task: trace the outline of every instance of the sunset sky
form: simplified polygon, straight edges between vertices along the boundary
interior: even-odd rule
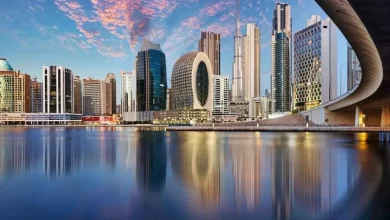
[[[197,43],[201,31],[212,31],[222,34],[221,51],[221,73],[230,77],[232,73],[233,49],[233,35],[235,27],[235,20],[236,0],[11,0],[0,7],[0,57],[6,58],[15,70],[19,70],[41,79],[42,65],[62,65],[73,70],[74,74],[85,78],[90,76],[102,80],[108,72],[116,73],[117,79],[121,70],[128,71],[134,70],[134,60],[143,38],[159,43],[166,54],[167,60],[168,85],[170,85],[170,78],[172,69],[175,62],[180,56],[190,51],[197,50]],[[261,35],[261,92],[270,87],[271,55],[270,45],[271,35],[272,12],[276,1],[272,0],[241,0],[241,24],[255,23],[260,27]],[[293,27],[294,32],[301,30],[305,25],[305,21],[313,14],[318,14],[323,19],[327,17],[320,7],[312,0],[285,0],[292,7]],[[342,84],[346,84],[346,60],[347,42],[340,32],[338,38],[338,56],[343,75]],[[246,31],[243,25],[242,32]]]

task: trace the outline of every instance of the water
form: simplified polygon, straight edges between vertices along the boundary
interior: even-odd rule
[[[378,144],[373,136],[365,133],[322,133],[198,132],[137,131],[133,128],[20,128],[0,128],[0,219],[260,219],[309,219],[332,218],[338,216],[356,217],[365,206],[378,186],[382,175],[381,160],[372,150]],[[348,210],[345,216],[343,210]]]

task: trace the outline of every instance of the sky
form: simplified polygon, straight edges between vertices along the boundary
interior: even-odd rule
[[[221,34],[221,74],[231,77],[233,60],[236,0],[11,0],[0,7],[0,57],[6,58],[13,68],[41,79],[43,65],[61,65],[70,69],[82,78],[92,77],[103,80],[108,72],[115,73],[118,81],[121,71],[130,71],[134,69],[135,56],[140,47],[143,38],[159,43],[166,55],[167,65],[168,85],[170,85],[171,73],[175,61],[181,56],[190,51],[196,51],[201,31],[213,31]],[[240,6],[242,33],[246,32],[245,23],[256,23],[260,28],[261,56],[260,60],[261,72],[261,94],[265,95],[265,89],[270,88],[271,56],[271,37],[273,8],[277,0],[241,0]],[[284,0],[292,7],[293,33],[305,28],[306,20],[312,15],[320,15],[322,19],[328,18],[323,10],[318,6],[314,0]],[[338,73],[342,83],[342,93],[346,92],[347,52],[347,41],[339,31],[337,40],[338,48]]]

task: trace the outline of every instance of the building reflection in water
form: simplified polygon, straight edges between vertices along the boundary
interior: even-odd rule
[[[256,132],[255,137],[248,137],[244,134],[237,134],[241,136],[229,142],[231,151],[234,181],[234,189],[235,201],[237,210],[252,210],[259,205],[260,197],[260,181],[261,169],[260,165],[261,151],[262,142],[260,133]]]
[[[200,199],[201,205],[205,207],[215,207],[219,206],[220,200],[220,167],[219,144],[217,143],[216,134],[213,132],[183,132],[177,137],[178,142],[174,145],[170,145],[170,154],[173,172],[182,182],[185,186],[191,189],[195,189]]]
[[[25,136],[19,136],[15,138],[9,138],[5,137],[0,139],[0,179],[19,175],[27,170],[31,167],[33,154],[29,148],[26,148],[26,143]]]
[[[136,173],[137,181],[139,188],[146,191],[159,192],[163,191],[165,187],[166,178],[167,160],[167,152],[166,145],[164,137],[161,133],[152,132],[150,133],[145,133],[144,136],[138,139],[138,143],[136,165]]]
[[[83,148],[79,145],[81,144],[76,144],[75,138],[66,136],[67,129],[59,128],[61,129],[52,129],[48,131],[49,135],[42,136],[42,164],[43,170],[45,175],[52,178],[59,178],[64,176],[70,174],[72,170],[80,168],[81,162],[82,152]]]
[[[360,174],[360,164],[357,158],[357,153],[354,149],[330,147],[325,145],[330,140],[316,140],[322,136],[317,134],[313,139],[313,134],[307,133],[302,133],[294,136],[282,135],[277,139],[274,140],[272,151],[272,190],[274,215],[275,219],[316,219],[330,212],[332,208],[337,207],[338,203],[349,194],[355,185]],[[288,143],[285,139],[295,138],[293,146],[282,146],[281,143]],[[315,143],[321,143],[324,145],[319,145]]]

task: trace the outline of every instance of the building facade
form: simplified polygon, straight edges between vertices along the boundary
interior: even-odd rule
[[[14,71],[10,64],[9,64],[5,58],[0,58],[0,112],[8,112],[23,113],[27,113],[31,111],[31,79],[28,74],[24,74],[19,71]]]
[[[242,50],[243,48],[242,57],[242,68],[244,79],[243,78],[244,86],[244,97],[245,101],[249,101],[252,98],[256,97],[260,97],[260,31],[259,26],[258,28],[256,24],[250,23],[247,26],[247,33],[242,38]]]
[[[82,108],[83,104],[82,99],[82,82],[79,76],[75,76],[74,79],[74,113],[77,114],[81,114],[83,113]]]
[[[295,87],[294,98],[295,102],[294,107],[299,111],[312,109],[323,103],[326,103],[337,97],[337,29],[334,23],[328,19],[321,21],[319,16],[313,16],[307,21],[308,26],[294,35],[294,77]]]
[[[137,84],[136,73],[134,69],[132,72],[123,72],[121,73],[122,85],[122,95],[121,100],[122,112],[133,112],[137,111]]]
[[[213,109],[213,76],[210,61],[205,53],[201,52],[189,52],[178,59],[173,67],[171,84],[172,88],[172,106],[173,110],[196,109],[207,109],[211,113]]]
[[[62,66],[43,66],[43,90],[42,94],[43,98],[43,113],[73,113],[74,111],[73,75],[72,71]]]
[[[198,51],[206,53],[206,54],[209,58],[211,63],[212,69],[214,75],[220,75],[220,43],[221,37],[220,39],[220,34],[211,32],[201,32],[201,37],[198,43]]]
[[[112,89],[111,88],[111,84],[105,81],[89,78],[83,80],[83,115],[112,115],[112,106],[111,93]]]
[[[157,111],[166,109],[166,95],[167,85],[166,62],[165,54],[163,52],[159,44],[155,44],[145,39],[144,39],[142,44],[141,49],[138,53],[136,65],[137,83],[137,111]]]
[[[356,55],[356,54],[352,48],[351,45],[348,44],[347,59],[348,63],[347,72],[347,85],[348,91],[350,91],[354,89],[358,84],[360,80],[361,76],[361,70],[360,63]]]
[[[291,104],[292,100],[291,93],[291,89],[292,83],[290,78],[291,74],[291,43],[292,31],[291,8],[288,4],[281,3],[277,3],[274,10],[273,21],[273,25],[271,45],[272,45],[271,52],[271,86],[272,108],[272,112],[286,112],[291,111]]]
[[[31,82],[31,111],[29,112],[34,113],[42,113],[42,83],[37,81],[37,78],[34,78]]]
[[[230,109],[229,92],[230,88],[229,83],[229,79],[227,76],[215,75],[214,74],[213,81],[214,94],[213,103],[213,114],[226,114],[230,113]]]
[[[106,77],[105,82],[110,84],[111,91],[109,92],[111,96],[109,99],[111,100],[111,105],[110,103],[111,109],[106,112],[111,112],[111,114],[116,114],[116,83],[115,74],[113,73],[108,73]]]

